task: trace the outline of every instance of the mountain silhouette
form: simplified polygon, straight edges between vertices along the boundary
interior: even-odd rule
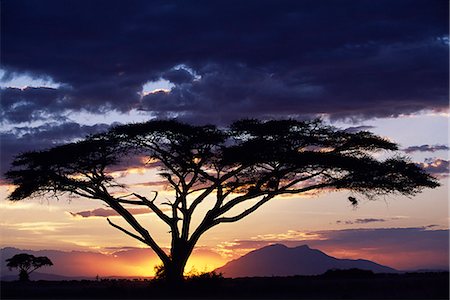
[[[221,272],[226,277],[248,277],[310,275],[317,275],[322,274],[331,269],[350,269],[355,268],[372,271],[376,273],[394,273],[399,271],[392,268],[378,264],[368,260],[359,259],[355,260],[349,259],[338,259],[330,256],[316,249],[312,249],[305,245],[293,248],[289,248],[281,244],[274,244],[251,252],[238,259],[234,260],[215,270],[217,272]]]

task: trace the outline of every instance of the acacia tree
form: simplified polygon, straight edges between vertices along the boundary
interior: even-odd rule
[[[396,144],[366,131],[351,133],[325,125],[319,120],[307,121],[285,120],[270,121],[248,120],[237,121],[225,129],[214,126],[196,126],[169,120],[148,122],[117,126],[104,133],[90,136],[81,141],[55,147],[48,150],[29,152],[18,155],[6,175],[16,187],[8,199],[16,201],[35,196],[51,195],[56,196],[66,193],[103,201],[120,215],[128,223],[130,228],[120,226],[107,219],[110,225],[149,246],[162,261],[167,279],[173,281],[182,280],[185,265],[200,237],[208,230],[220,224],[236,222],[249,215],[267,202],[282,194],[299,194],[311,191],[330,190],[350,190],[352,194],[371,198],[392,193],[411,196],[427,187],[432,188],[439,186],[436,180],[406,158],[395,156],[382,160],[375,159],[374,154],[381,151],[393,151],[398,149]],[[153,198],[134,192],[121,196],[113,192],[126,187],[116,182],[111,175],[111,170],[127,157],[140,157],[143,164],[159,168],[159,175],[166,181],[174,196],[172,201],[163,203],[157,199],[157,191]],[[149,229],[143,227],[127,208],[134,206],[146,207],[155,214],[168,226],[171,236],[170,252],[166,252],[154,239]],[[200,204],[210,205],[199,224],[192,225],[193,216]],[[358,199],[352,196],[348,199],[355,205]],[[161,205],[168,205],[170,209],[164,209]]]
[[[25,253],[20,253],[22,254],[17,254],[10,258],[6,260],[7,266],[10,270],[14,268],[19,269],[19,281],[29,281],[29,275],[36,270],[44,266],[52,266],[53,264],[51,260],[47,256],[36,257],[33,255]]]

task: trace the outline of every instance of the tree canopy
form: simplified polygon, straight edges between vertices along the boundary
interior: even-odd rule
[[[29,281],[29,275],[36,270],[44,266],[52,266],[53,264],[51,260],[47,256],[36,257],[33,255],[25,253],[20,253],[22,254],[17,254],[7,260],[6,258],[7,266],[10,270],[15,268],[19,269],[19,281]]]
[[[163,262],[168,277],[178,278],[182,277],[184,267],[195,245],[203,233],[219,224],[239,221],[253,212],[270,200],[284,194],[298,194],[310,191],[329,190],[349,190],[355,195],[348,199],[356,205],[358,194],[371,199],[381,195],[394,194],[412,196],[426,188],[433,188],[439,185],[435,179],[407,158],[395,154],[385,159],[377,159],[377,152],[399,150],[395,143],[366,131],[352,133],[329,126],[318,120],[307,121],[281,120],[264,121],[248,119],[235,122],[223,129],[212,125],[198,126],[182,123],[175,120],[160,120],[116,126],[107,132],[90,136],[83,140],[41,151],[28,152],[18,155],[6,175],[16,188],[9,196],[9,200],[16,201],[31,197],[47,195],[57,196],[66,193],[103,201],[125,219],[132,228],[126,229],[108,220],[111,225],[152,248]],[[110,173],[130,157],[143,166],[158,168],[160,174],[174,194],[173,201],[162,203],[157,199],[157,191],[153,198],[133,192],[119,197],[112,191],[127,188],[112,177]],[[168,225],[172,241],[170,253],[166,253],[154,239],[148,229],[144,228],[126,208],[136,205],[147,207]],[[196,208],[203,202],[209,203],[209,209],[195,228],[191,221]],[[161,205],[169,205],[169,210],[162,209]],[[239,207],[245,207],[237,213]]]

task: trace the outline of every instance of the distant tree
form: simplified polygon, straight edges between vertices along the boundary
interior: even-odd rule
[[[29,275],[36,270],[44,266],[52,266],[53,264],[51,260],[47,257],[43,256],[39,257],[35,257],[34,255],[23,253],[19,254],[15,254],[12,258],[6,259],[7,267],[11,270],[14,268],[19,269],[19,281],[29,281]]]
[[[220,224],[236,222],[251,214],[264,204],[280,195],[293,195],[316,191],[348,190],[355,194],[348,200],[354,205],[358,204],[357,194],[370,198],[393,193],[411,196],[428,187],[433,189],[439,185],[436,180],[406,158],[395,156],[381,160],[372,155],[385,150],[390,151],[397,150],[397,144],[366,131],[351,133],[325,125],[319,120],[308,121],[282,120],[271,121],[245,120],[238,121],[225,128],[218,128],[212,125],[196,126],[169,120],[165,121],[154,121],[118,126],[105,133],[90,136],[83,140],[42,151],[27,152],[17,156],[6,176],[16,187],[9,197],[13,202],[31,197],[47,195],[57,196],[66,193],[92,199],[100,199],[124,218],[132,230],[120,226],[107,219],[110,225],[149,246],[160,258],[165,269],[160,271],[168,281],[181,281],[186,263],[200,237],[208,230]],[[119,196],[117,190],[129,188],[116,182],[111,175],[114,166],[128,157],[140,157],[141,166],[158,168],[169,189],[174,193],[173,201],[157,202],[157,191],[153,198],[130,191],[127,196]],[[171,251],[167,254],[150,234],[127,209],[132,206],[144,206],[154,213],[168,226],[171,236]],[[207,212],[200,217],[200,222],[192,222],[194,213],[200,214],[199,204],[209,205]],[[169,206],[166,210],[161,205]]]

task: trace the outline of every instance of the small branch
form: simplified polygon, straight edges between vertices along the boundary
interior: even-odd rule
[[[145,203],[141,201],[129,200],[118,198],[116,198],[116,201],[120,203],[136,205],[141,205],[145,206],[146,205]]]
[[[188,195],[201,191],[208,189],[210,187],[200,187],[202,188],[194,189],[193,189],[187,192],[187,196]]]
[[[200,170],[199,172],[204,176],[208,176],[208,179],[213,182],[213,183],[210,187],[206,188],[202,194],[201,194],[194,200],[189,208],[189,214],[192,215],[196,207],[210,194],[224,182],[232,177],[237,175],[240,172],[246,168],[246,166],[241,165],[241,166],[219,178],[215,178],[205,172],[206,171]],[[226,193],[222,200],[228,195]]]
[[[121,227],[117,225],[112,222],[111,222],[109,218],[107,218],[108,223],[115,228],[119,230],[136,239],[146,244],[148,244],[145,239],[142,238],[137,235],[136,235]]]
[[[153,199],[152,200],[148,200],[147,198],[136,193],[134,193],[132,194],[141,200],[143,204],[147,205],[150,209],[154,211],[157,216],[161,219],[167,224],[170,225],[172,224],[172,220],[170,217],[163,213],[163,211],[158,208],[154,203],[158,195],[158,192],[155,191],[155,195]]]
[[[255,211],[261,206],[265,203],[271,199],[276,195],[267,195],[251,207],[247,209],[241,213],[233,217],[224,217],[216,219],[217,224],[218,223],[226,223],[235,222],[242,219],[243,218]]]
[[[167,255],[157,244],[146,229],[141,226],[134,216],[119,203],[117,202],[115,198],[108,194],[104,194],[102,200],[105,201],[113,209],[117,212],[141,235],[143,240],[145,244],[149,245],[155,252],[163,262],[166,262],[170,259]],[[140,236],[138,240],[141,240]]]
[[[210,194],[214,191],[214,189],[218,186],[217,183],[215,183],[209,187],[204,191],[193,201],[188,210],[188,212],[191,216],[192,215],[196,207]]]
[[[39,267],[36,267],[32,270],[28,272],[27,270],[27,272],[29,275],[33,272],[41,267],[42,266],[37,266]]]
[[[312,190],[321,188],[334,186],[336,183],[337,182],[333,182],[329,183],[324,183],[310,186],[303,188],[295,189],[291,190],[285,189],[287,190],[282,189],[276,194],[296,194]]]
[[[296,189],[290,190],[285,187],[276,191],[270,192],[262,192],[257,195],[250,196],[246,195],[241,196],[234,199],[227,203],[218,210],[216,216],[222,215],[238,204],[250,199],[253,199],[258,196],[266,195],[254,205],[238,215],[231,217],[222,217],[215,220],[220,223],[229,222],[234,222],[239,220],[253,212],[263,204],[274,197],[278,195],[287,194],[297,194],[308,191],[334,185],[331,183],[324,183],[322,184],[312,185],[307,187]]]
[[[282,189],[288,189],[288,188],[293,186],[298,183],[304,181],[311,179],[324,173],[325,170],[322,170],[322,171],[315,173],[312,174],[307,176],[296,179],[292,181],[288,184],[281,188]]]
[[[258,193],[250,194],[246,194],[239,196],[236,197],[226,203],[221,207],[217,209],[217,214],[218,216],[223,214],[227,212],[237,205],[247,200],[256,198],[257,197],[265,195],[268,192],[262,191]]]
[[[166,175],[166,178],[172,186],[173,186],[177,193],[181,193],[180,186],[179,188],[180,183],[176,183],[169,174],[167,177]]]

